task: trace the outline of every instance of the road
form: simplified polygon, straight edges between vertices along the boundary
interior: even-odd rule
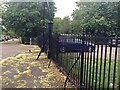
[[[115,47],[112,47],[111,51],[110,51],[110,47],[109,46],[107,46],[107,49],[106,49],[105,45],[103,45],[103,48],[101,49],[101,45],[99,45],[99,52],[97,52],[98,51],[97,45],[95,49],[95,56],[97,58],[97,55],[99,59],[102,57],[104,59],[105,58],[105,53],[106,53],[106,59],[110,59],[110,56],[112,60],[114,60],[116,56],[117,56],[117,59],[120,59],[119,55],[120,56],[120,47],[117,48],[117,55],[115,55],[116,49]],[[105,49],[108,50],[105,52]],[[91,55],[91,53],[89,53]],[[91,52],[94,53],[94,52]],[[93,55],[93,54],[92,55]]]
[[[13,40],[15,41],[10,41],[2,43],[0,46],[0,52],[3,54],[0,54],[1,55],[0,58],[4,59],[5,58],[12,56],[14,56],[19,53],[23,51],[29,50],[29,48],[31,48],[35,45],[26,45],[20,44],[18,40]],[[111,57],[113,59],[115,59],[115,51],[116,51],[115,47],[112,48]],[[110,48],[108,45],[107,50],[107,59],[109,59],[110,55]],[[105,46],[103,46],[103,50],[102,55],[103,59],[105,56]],[[101,45],[99,48],[99,54],[98,56],[100,59],[101,55]],[[117,59],[118,57],[120,60],[120,56],[119,58],[120,55],[119,56],[120,53],[120,48],[118,48]],[[95,54],[97,58],[97,49],[96,47]]]
[[[118,60],[120,60],[120,47],[117,48],[117,55],[116,52],[116,48],[114,47],[112,47],[111,51],[109,46],[107,46],[107,49],[104,44],[102,49],[100,44],[99,47],[99,51],[96,44],[95,53],[95,54],[94,54],[94,50],[92,53],[88,52],[90,53],[86,52],[84,53],[85,57],[89,58],[87,57],[89,56],[90,59],[92,56],[92,60],[94,56],[95,55],[96,60],[98,57],[99,61],[102,57],[103,61],[105,58],[109,60],[111,57],[111,60],[115,60],[115,56],[117,59]],[[67,53],[65,54],[72,55],[74,56],[72,57],[77,57],[75,56],[79,54],[77,53],[71,53],[73,54],[69,53],[70,54]],[[106,58],[105,56],[106,53]],[[106,48],[106,52],[105,50]],[[64,55],[64,54],[63,53],[63,55]],[[88,54],[89,54],[90,55],[88,55]]]
[[[0,58],[3,59],[9,57],[14,56],[20,53],[20,52],[28,50],[34,46],[35,45],[26,45],[20,44],[19,40],[15,39],[17,40],[11,41],[13,40],[9,41],[0,43],[1,44],[0,47],[0,53],[1,51],[0,55],[1,54]]]
[[[111,57],[111,59],[115,59],[115,52],[116,52],[116,48],[115,47],[112,47],[111,51],[110,51],[110,47],[109,46],[107,46],[107,49],[106,49],[107,51],[106,51],[106,58],[109,59]],[[101,53],[103,58],[105,58],[105,45],[103,45],[103,51],[101,52],[101,45],[99,46],[99,54],[98,55],[99,55],[99,57],[101,57]],[[118,58],[118,50],[117,50],[117,58]],[[98,49],[96,48],[96,54]],[[118,48],[119,49],[119,48]],[[111,53],[110,53],[111,52]]]

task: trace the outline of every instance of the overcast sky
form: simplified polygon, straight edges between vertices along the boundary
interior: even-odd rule
[[[120,0],[52,0],[56,3],[57,11],[55,15],[55,17],[59,17],[63,18],[65,16],[70,16],[75,8],[76,8],[76,6],[75,2],[79,1],[84,2],[96,1],[99,2],[109,2],[107,1],[112,2],[114,2],[112,1],[116,2],[120,1]]]
[[[55,15],[55,17],[59,17],[63,18],[65,16],[70,16],[73,11],[74,10],[76,6],[75,2],[80,0],[54,0],[55,4],[56,2],[57,11]]]
[[[71,15],[73,11],[76,7],[76,6],[75,2],[80,1],[88,2],[89,1],[95,1],[93,0],[52,0],[56,3],[57,11],[55,15],[55,17],[61,17],[62,18],[66,16],[71,16]],[[53,1],[51,0],[11,0],[11,1],[15,2],[14,1],[20,2],[20,1],[24,2],[25,1],[29,1],[27,2],[32,1],[32,2],[35,1]],[[120,1],[120,0],[94,0],[97,1]],[[1,1],[7,1],[5,0],[0,0]],[[6,0],[8,1],[10,0],[8,0]]]

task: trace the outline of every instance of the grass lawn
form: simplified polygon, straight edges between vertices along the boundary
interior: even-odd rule
[[[118,89],[119,78],[118,71],[119,67],[118,69],[118,63],[120,63],[118,59],[116,61],[116,67],[114,67],[115,65],[115,60],[111,59],[112,60],[106,59],[107,60],[103,59],[98,58],[100,59],[97,60],[96,58],[95,60],[93,59],[90,60],[90,58],[86,58],[84,61],[83,79],[85,86],[89,84],[87,83],[90,83],[90,86],[95,86],[95,84],[98,89],[99,87],[102,88],[102,87],[107,88],[109,84],[109,88],[112,88],[113,86],[113,80],[115,74],[115,80],[114,84],[116,89],[117,87]],[[74,63],[78,55],[76,54],[71,53],[67,54],[68,53],[59,55],[59,57],[60,57],[58,61],[62,68],[63,66],[64,70],[69,71],[71,67]],[[73,79],[77,80],[80,75],[81,66],[80,59],[78,61],[72,70],[71,77],[73,77]],[[115,70],[116,68],[115,73],[114,75],[114,68]],[[77,78],[77,79],[75,78],[76,76]]]

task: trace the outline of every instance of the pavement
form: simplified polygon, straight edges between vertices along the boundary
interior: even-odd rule
[[[18,54],[23,51],[30,50],[28,49],[34,47],[34,45],[24,45],[19,43],[15,43],[11,42],[13,43],[9,42],[10,43],[6,42],[4,43],[2,43],[1,46],[3,48],[0,49],[1,51],[1,58],[3,59],[8,57],[17,55]]]
[[[2,81],[2,88],[63,88],[64,84],[64,82],[66,78],[60,71],[53,62],[51,64],[49,68],[48,67],[49,62],[50,60],[48,59],[46,54],[42,53],[39,59],[40,60],[36,60],[38,54],[40,50],[39,47],[35,46],[33,48],[32,46],[29,50],[23,51],[18,54],[17,55],[6,58],[0,60],[0,64],[2,69],[2,74],[0,76],[0,81]],[[67,85],[68,88],[72,88],[73,87],[69,81]]]

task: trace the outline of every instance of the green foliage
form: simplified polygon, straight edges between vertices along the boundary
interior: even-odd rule
[[[27,35],[25,34],[29,34],[32,38],[33,37],[39,36],[38,35],[41,31],[41,30],[43,23],[45,23],[46,27],[49,19],[50,19],[48,15],[48,8],[46,5],[44,9],[43,4],[44,3],[33,2],[29,2],[25,3],[27,2],[15,3],[15,2],[13,3],[7,3],[9,7],[8,7],[6,12],[4,13],[2,14],[4,14],[2,18],[3,18],[3,25],[8,29],[6,30],[11,30],[15,31],[17,35],[22,36]],[[51,18],[55,17],[54,16],[55,9],[54,4],[55,3],[49,3],[50,5],[50,10]],[[43,19],[44,16],[45,20],[45,22]],[[44,12],[46,13],[43,13]]]
[[[67,33],[71,33],[71,21],[69,17],[70,16],[65,16],[62,20],[60,17],[56,17],[54,18],[53,31],[56,32]]]
[[[86,59],[84,59],[84,67],[85,71],[84,69],[83,71],[85,75],[83,77],[85,78],[83,79],[86,85],[87,82],[86,81],[87,79],[88,83],[90,79],[90,86],[92,86],[92,80],[95,86],[95,82],[98,84],[96,84],[97,86],[95,87],[99,88],[99,80],[100,82],[100,88],[102,88],[103,84],[103,78],[105,79],[104,84],[104,88],[107,88],[108,82],[108,76],[110,81],[109,84],[110,86],[111,82],[113,84],[114,69],[115,61],[113,58],[111,61],[111,63],[108,62],[110,62],[109,59],[106,59],[106,62],[104,59],[100,59],[100,56],[98,59],[92,60],[90,58],[86,57]],[[59,60],[59,62],[61,66],[62,67],[67,71],[69,71],[74,63],[76,59],[75,57],[75,53],[65,53],[63,58],[62,59],[64,60]],[[73,74],[74,77],[79,77],[80,75],[81,67],[80,63],[82,62],[79,60],[78,61],[72,69],[71,72],[72,73],[71,78]],[[115,88],[118,88],[119,81],[118,77],[119,78],[118,70],[119,68],[119,61],[117,58],[116,63],[115,79]],[[59,54],[59,58],[60,57],[63,55]],[[109,68],[110,70],[110,77],[109,74]],[[104,71],[105,69],[105,74],[104,75]],[[93,60],[94,62],[94,63],[92,62]],[[110,65],[110,69],[109,66],[109,64]],[[112,86],[109,87],[112,88]],[[97,68],[97,73],[96,71]],[[94,73],[94,78],[93,76]],[[87,56],[87,52],[86,55]],[[96,78],[97,76],[97,80]],[[105,65],[105,68],[104,67]]]
[[[69,16],[65,16],[62,21],[62,27],[61,32],[65,33],[69,33],[70,31],[71,26],[71,22]]]
[[[60,31],[62,27],[62,19],[59,17],[55,17],[53,21],[53,31],[56,32]]]
[[[74,10],[72,14],[73,20],[71,26],[72,24],[72,29],[76,31],[78,31],[83,30],[80,28],[91,29],[90,32],[92,33],[96,32],[100,34],[102,34],[109,35],[114,33],[118,33],[117,29],[116,29],[118,25],[118,3],[116,2],[78,2],[76,3],[78,8],[75,10]]]

